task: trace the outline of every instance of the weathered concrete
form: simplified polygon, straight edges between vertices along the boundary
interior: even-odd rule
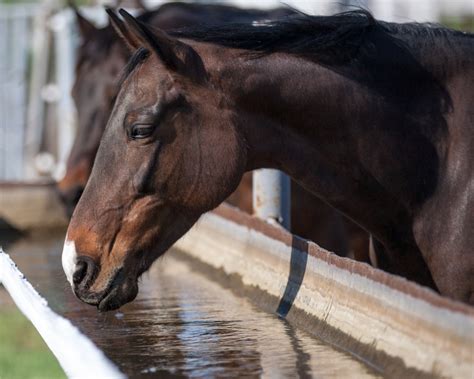
[[[246,215],[226,205],[222,206],[215,211],[204,216],[194,228],[175,245],[194,260],[223,273],[222,280],[232,280],[236,278],[244,285],[268,296],[256,296],[257,301],[279,313],[307,330],[314,332],[333,343],[350,350],[371,362],[388,375],[399,376],[401,367],[412,371],[412,376],[444,376],[471,379],[474,365],[474,308],[442,297],[428,289],[360,263],[339,257],[320,248],[315,244],[295,237],[281,229]]]

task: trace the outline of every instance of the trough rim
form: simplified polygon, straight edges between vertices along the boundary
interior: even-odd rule
[[[304,239],[291,233],[285,229],[248,214],[235,207],[225,203],[210,212],[223,218],[254,230],[270,238],[278,241],[289,247],[294,247],[302,251],[306,251],[310,255],[338,268],[361,276],[417,299],[422,300],[434,306],[465,314],[474,318],[474,307],[456,300],[445,297],[430,288],[424,286],[396,275],[381,270],[373,267],[366,263],[356,261],[352,259],[337,256],[335,253],[325,250],[312,241]]]
[[[26,180],[0,180],[0,188],[10,189],[11,188],[36,188],[51,187],[55,187],[57,183],[54,179],[45,177],[47,178],[34,179],[25,181]]]

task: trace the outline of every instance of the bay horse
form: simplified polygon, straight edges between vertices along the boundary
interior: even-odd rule
[[[81,195],[89,177],[102,134],[111,112],[114,100],[118,92],[117,83],[121,71],[131,55],[129,49],[121,42],[111,24],[102,28],[98,28],[83,16],[72,0],[68,4],[74,10],[82,42],[77,52],[77,58],[75,70],[75,80],[72,91],[72,96],[77,109],[78,125],[74,142],[66,166],[66,172],[64,177],[58,184],[58,192],[69,216],[71,215]],[[274,19],[295,13],[287,8],[278,8],[269,10],[245,9],[230,6],[215,4],[165,3],[156,9],[144,12],[137,18],[142,22],[167,30],[205,23],[242,22],[250,22],[254,20]]]
[[[126,24],[120,24],[116,16],[110,17],[134,51],[121,80],[120,90],[99,148],[92,173],[68,227],[62,258],[64,271],[78,298],[103,310],[115,309],[137,297],[139,276],[202,216],[232,194],[246,171],[267,167],[283,170],[301,185],[354,220],[373,236],[376,257],[380,268],[437,289],[443,295],[472,304],[474,300],[474,161],[471,156],[474,145],[474,36],[432,25],[383,23],[374,19],[370,13],[361,10],[332,16],[299,16],[258,25],[238,24],[210,27],[202,26],[168,34],[159,29],[148,27],[121,9]]]
[[[111,112],[114,100],[118,92],[117,82],[121,71],[132,54],[120,39],[111,25],[103,28],[97,28],[83,16],[74,3],[68,3],[75,13],[80,33],[83,41],[78,50],[75,79],[72,94],[77,110],[78,126],[73,146],[67,162],[65,176],[57,184],[58,193],[70,218],[89,178],[102,135]],[[315,241],[322,247],[341,256],[350,256],[360,261],[368,261],[368,234],[326,204],[293,182],[291,197],[292,226],[291,231],[301,237]],[[269,10],[243,9],[230,6],[212,4],[166,3],[158,8],[141,14],[138,19],[142,22],[167,30],[205,23],[248,22],[255,20],[271,20],[294,14],[290,9],[278,8]],[[242,183],[226,201],[247,212],[252,213],[252,196],[251,173],[244,177]]]

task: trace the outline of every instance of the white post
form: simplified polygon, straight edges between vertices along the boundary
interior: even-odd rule
[[[45,105],[41,95],[42,88],[47,82],[50,45],[49,32],[47,26],[47,20],[51,11],[49,6],[43,4],[38,10],[33,20],[32,47],[32,52],[31,75],[29,89],[25,143],[25,149],[26,179],[32,179],[37,178],[38,174],[34,166],[34,159],[39,152],[44,126],[44,113]]]
[[[289,230],[291,224],[290,212],[291,200],[291,183],[290,178],[279,170],[271,169],[254,170],[253,177],[253,207],[255,215],[269,222],[278,223]]]
[[[319,0],[313,3],[313,14],[318,15],[331,15],[337,12],[338,8],[338,3],[334,1],[330,0]]]
[[[72,145],[75,133],[75,108],[70,94],[74,80],[75,54],[75,49],[72,30],[74,17],[73,12],[69,9],[56,14],[50,21],[50,26],[53,31],[56,55],[56,84],[59,90],[60,96],[57,109],[57,123],[58,149],[57,166],[54,175],[56,179],[61,178],[65,171],[66,162]]]
[[[409,12],[408,16],[410,21],[423,22],[434,22],[438,20],[440,16],[440,12],[439,1],[435,0],[418,0],[416,1],[409,1],[408,5]],[[473,5],[474,8],[474,2]]]
[[[396,12],[395,1],[393,0],[376,1],[372,0],[370,3],[370,9],[373,13],[376,18],[380,20],[387,21],[395,21],[396,16]]]

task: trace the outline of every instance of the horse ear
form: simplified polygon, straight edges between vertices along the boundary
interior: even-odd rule
[[[132,33],[131,34],[129,30],[120,18],[116,15],[115,11],[110,8],[106,8],[106,11],[109,16],[111,24],[116,32],[125,42],[127,46],[131,51],[131,52],[135,52],[142,45],[139,39]]]
[[[141,42],[140,46],[144,47],[156,54],[168,69],[189,77],[194,80],[201,81],[206,78],[206,74],[203,63],[198,53],[190,46],[170,36],[159,28],[151,28],[136,19],[123,9],[118,12],[122,15],[129,30]]]
[[[88,20],[83,16],[77,7],[77,6],[73,0],[68,0],[68,4],[73,10],[76,16],[79,28],[81,34],[84,39],[90,39],[94,34],[97,30],[97,28]]]

